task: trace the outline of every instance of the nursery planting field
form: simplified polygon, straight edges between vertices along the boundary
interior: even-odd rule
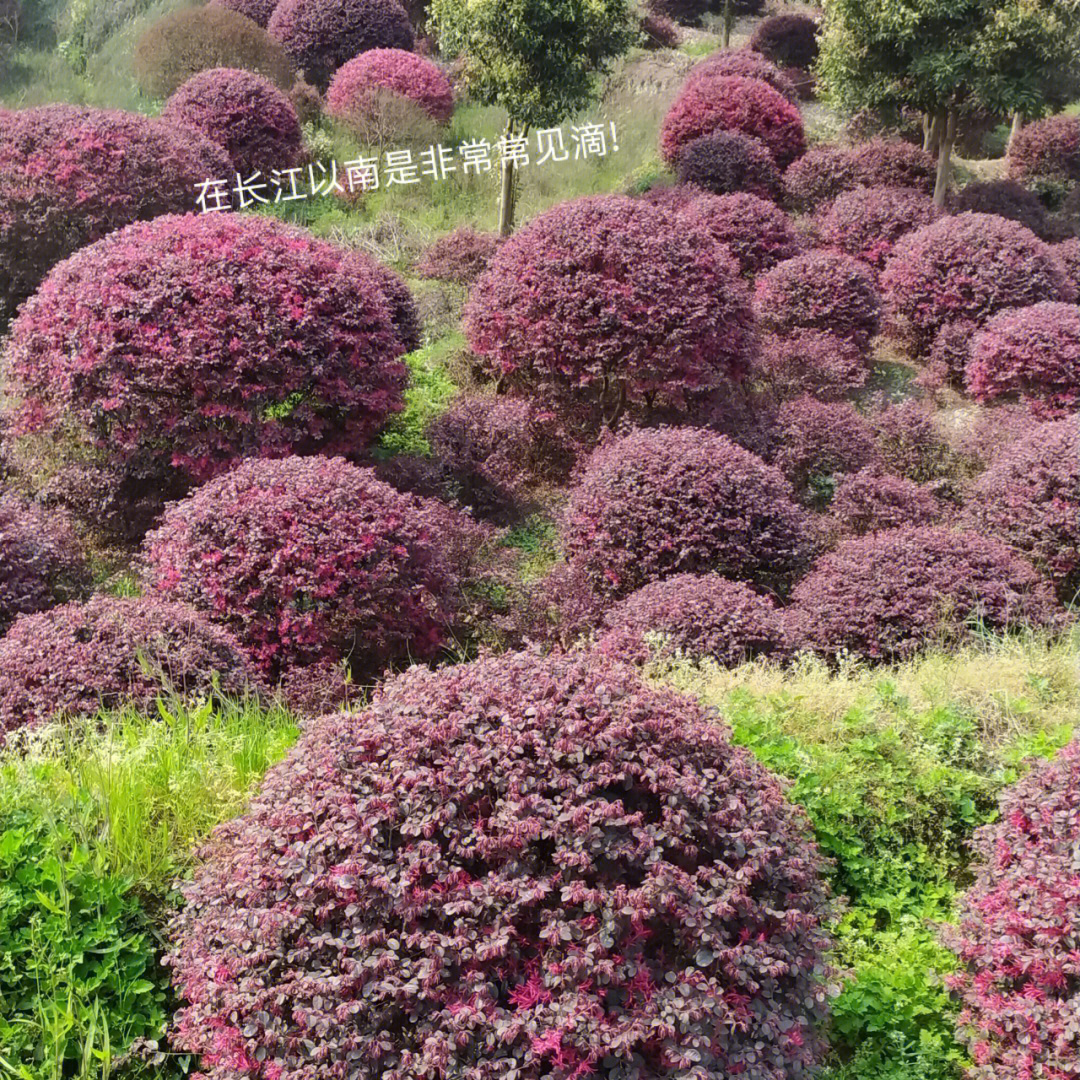
[[[0,0],[0,1080],[1076,1080],[1080,1063],[1080,16],[1067,1],[826,0],[825,7],[744,0]]]

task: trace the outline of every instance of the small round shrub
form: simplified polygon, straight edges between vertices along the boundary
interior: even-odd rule
[[[198,185],[208,178],[228,178],[231,163],[222,148],[195,132],[135,114],[63,105],[0,112],[0,263],[0,321],[13,314],[19,304],[32,294],[49,269],[78,249],[133,221],[194,209]]]
[[[666,162],[675,163],[683,149],[694,139],[718,130],[734,130],[759,139],[771,153],[779,168],[784,169],[805,151],[805,138],[802,119],[798,108],[765,82],[740,76],[708,76],[681,91],[663,120],[660,137],[661,152]]]
[[[820,330],[796,329],[787,334],[764,334],[755,360],[754,375],[763,379],[773,393],[783,398],[809,394],[823,401],[837,400],[862,387],[866,382],[869,372],[864,350],[850,339]]]
[[[347,125],[363,129],[365,114],[376,105],[378,91],[389,92],[401,96],[419,107],[437,123],[448,123],[454,108],[453,90],[449,80],[439,67],[430,60],[399,48],[373,48],[362,52],[339,68],[331,79],[326,95],[326,111],[329,116]]]
[[[981,324],[1003,308],[1028,306],[1044,300],[1072,300],[1076,295],[1052,249],[1019,223],[990,214],[968,213],[942,218],[901,238],[881,275],[889,331],[916,350],[926,350],[944,323],[963,318]]]
[[[1054,245],[1051,250],[1058,258],[1064,269],[1068,280],[1080,296],[1080,237],[1072,237]]]
[[[972,843],[977,862],[975,882],[960,900],[959,926],[943,928],[943,939],[960,960],[960,971],[947,977],[947,986],[961,998],[957,1032],[970,1049],[974,1063],[967,1073],[974,1080],[1026,1080],[1030,1077],[1067,1078],[1080,1069],[1080,1050],[1074,1020],[1079,1004],[1073,961],[1078,951],[1076,850],[1080,837],[1080,744],[1074,741],[1052,762],[1040,764],[1000,797],[998,820],[977,830]]]
[[[993,214],[1018,222],[1043,239],[1049,239],[1049,223],[1046,209],[1036,194],[1015,180],[1003,179],[968,184],[949,199],[949,208],[953,213],[973,212]]]
[[[675,167],[679,184],[692,185],[718,195],[740,192],[745,192],[766,199],[777,200],[780,192],[780,173],[769,151],[761,140],[736,131],[719,130],[693,139],[682,148]]]
[[[646,12],[641,16],[640,25],[642,47],[649,50],[677,48],[682,39],[682,35],[676,23],[672,20],[664,16]]]
[[[280,0],[268,24],[269,34],[279,41],[309,82],[324,91],[333,75],[344,64],[365,51],[374,49],[411,51],[414,46],[414,33],[405,10],[397,0]]]
[[[767,18],[758,25],[750,39],[749,48],[783,68],[810,69],[816,61],[818,53],[817,33],[818,25],[817,19],[804,14],[790,13],[777,15]]]
[[[971,344],[978,330],[978,324],[971,319],[959,318],[945,323],[936,333],[927,359],[927,372],[938,384],[962,387],[967,366],[971,353]]]
[[[274,10],[279,0],[209,0],[209,6],[218,6],[232,10],[255,22],[259,26],[265,29]]]
[[[818,239],[823,246],[834,248],[881,269],[900,237],[913,230],[936,220],[940,213],[929,196],[913,189],[882,187],[861,187],[841,194],[818,216],[815,223]]]
[[[929,644],[948,646],[963,642],[977,623],[994,633],[1016,628],[1060,625],[1063,614],[1048,583],[1027,561],[996,539],[940,527],[905,526],[842,541],[836,549],[822,556],[792,591],[792,605],[808,617],[798,621],[805,639],[800,644],[829,657],[844,651],[856,657],[888,661],[908,659]]]
[[[0,739],[17,729],[44,723],[61,714],[90,715],[128,703],[152,709],[155,698],[167,691],[201,697],[218,691],[236,696],[261,683],[235,639],[186,606],[146,597],[124,599],[98,594],[84,603],[69,603],[17,619],[0,641]]]
[[[424,253],[416,267],[416,272],[423,277],[463,284],[471,284],[481,275],[498,249],[501,239],[497,234],[479,232],[467,226],[461,226],[437,239]]]
[[[827,1003],[824,921],[832,914],[805,816],[786,801],[779,783],[686,696],[647,687],[629,667],[592,655],[516,653],[431,672],[417,667],[387,684],[363,712],[325,717],[311,724],[285,762],[271,770],[245,815],[217,829],[170,928],[173,981],[182,1003],[170,1035],[176,1049],[196,1055],[211,1076],[256,1069],[256,1056],[316,1080],[330,1080],[351,1059],[363,1077],[390,1076],[401,1070],[487,1080],[513,1075],[525,1080],[630,1072],[664,1076],[674,1060],[692,1062],[706,1075],[771,1080],[810,1074],[824,1053],[821,1031]]]
[[[166,597],[189,603],[235,634],[263,672],[278,673],[287,666],[348,659],[355,672],[376,673],[385,662],[408,655],[428,657],[441,642],[448,585],[434,537],[429,534],[415,498],[395,491],[367,471],[338,458],[312,457],[246,461],[166,509],[160,527],[147,535],[144,546],[146,584]]]
[[[1080,427],[1075,416],[1039,424],[1009,443],[994,456],[987,471],[974,482],[966,501],[963,520],[971,530],[995,535],[1026,556],[1053,581],[1063,602],[1072,602],[1080,588]]]
[[[784,334],[800,329],[821,330],[849,339],[864,348],[877,331],[881,302],[874,272],[862,261],[842,253],[816,250],[792,258],[780,263],[756,280],[754,299],[754,309],[764,329]]]
[[[891,529],[906,525],[932,525],[941,521],[945,509],[941,501],[930,491],[913,481],[881,471],[880,467],[869,466],[842,479],[830,504],[830,512],[845,533],[858,536],[885,529]]]
[[[842,147],[830,145],[820,145],[810,149],[786,169],[783,176],[784,200],[793,211],[805,213],[812,211],[820,205],[829,202],[842,193],[857,186],[856,171],[851,150]]]
[[[870,187],[879,186],[914,189],[928,194],[933,191],[936,179],[936,163],[933,155],[911,143],[897,139],[875,138],[852,148],[851,157],[857,184]]]
[[[787,215],[772,202],[747,193],[737,193],[726,195],[705,194],[688,203],[679,213],[680,219],[702,227],[727,248],[736,259],[743,275],[753,276],[772,267],[779,262],[793,257],[802,250],[802,241]]]
[[[967,389],[976,400],[983,402],[1003,397],[1025,397],[1058,407],[1074,405],[1080,397],[1080,308],[1073,304],[1048,301],[1021,308],[1003,311],[992,317],[974,337],[965,377]]]
[[[412,352],[420,347],[423,335],[423,326],[418,306],[404,278],[395,271],[371,257],[358,253],[358,257],[378,281],[389,310],[391,324],[404,352]]]
[[[746,48],[721,50],[707,57],[695,65],[688,76],[685,85],[691,86],[712,76],[741,76],[766,82],[793,104],[798,102],[798,95],[789,75],[759,53]]]
[[[289,98],[295,110],[301,124],[316,124],[322,116],[323,106],[323,100],[318,90],[303,79],[299,77],[289,92]]]
[[[688,26],[697,26],[708,9],[708,0],[646,0],[645,6],[648,14],[667,19],[677,24]]]
[[[360,452],[401,403],[406,377],[402,349],[373,259],[347,252],[264,215],[211,214],[166,217],[129,226],[82,250],[54,269],[13,323],[0,363],[9,397],[4,414],[4,452],[27,485],[38,491],[67,463],[99,471],[105,489],[133,507],[145,498],[152,509],[246,457],[321,452]],[[137,538],[150,522],[130,515],[119,523]],[[100,507],[88,523],[99,524]]]
[[[659,398],[681,408],[687,395],[713,389],[746,370],[752,345],[752,319],[748,293],[733,258],[704,229],[692,227],[644,201],[621,196],[594,196],[563,203],[540,215],[504,243],[474,287],[464,310],[465,335],[487,372],[528,393],[540,393],[565,401],[583,401],[609,418],[624,402],[634,407]]]
[[[938,429],[933,409],[923,402],[909,397],[902,401],[886,405],[869,414],[868,421],[876,433],[879,453],[886,468],[891,472],[920,483],[937,479],[948,472],[949,450]]]
[[[162,16],[144,31],[135,44],[132,63],[136,82],[147,96],[166,98],[190,78],[201,71],[219,68],[238,68],[262,75],[286,92],[295,82],[295,68],[283,48],[269,33],[250,18],[226,7],[209,5],[181,9]]]
[[[210,69],[194,76],[182,85],[166,102],[162,115],[164,121],[195,129],[224,148],[229,155],[233,170],[247,177],[258,171],[268,178],[275,169],[283,170],[300,165],[305,156],[304,140],[296,111],[288,97],[265,78],[239,69]]]
[[[614,597],[625,596],[646,584],[678,574],[712,572],[765,585],[781,584],[805,562],[812,544],[809,515],[794,503],[792,489],[780,472],[724,436],[696,428],[639,430],[603,441],[584,464],[579,484],[572,490],[562,524],[563,547],[570,559],[579,565],[598,593]]]
[[[1010,178],[1023,182],[1040,181],[1069,186],[1080,182],[1080,117],[1059,115],[1032,122],[1022,127],[1010,141],[1008,153],[1008,174]]]
[[[725,666],[735,666],[758,657],[779,657],[785,652],[786,638],[783,623],[773,601],[742,583],[713,574],[682,574],[647,585],[626,597],[604,614],[604,629],[597,641],[598,651],[612,658],[636,664],[679,655],[695,659],[709,658]]]
[[[0,491],[0,635],[6,630],[17,616],[41,611],[59,603],[76,598],[90,583],[89,567],[68,517],[62,510],[47,511],[38,505],[26,502],[13,493]]]

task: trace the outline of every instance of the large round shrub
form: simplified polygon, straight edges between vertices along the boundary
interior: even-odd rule
[[[409,1074],[559,1080],[596,1074],[664,1076],[691,1064],[705,1075],[780,1080],[808,1075],[822,1055],[827,899],[805,817],[785,801],[780,785],[687,697],[646,687],[628,667],[593,656],[520,653],[435,671],[417,668],[390,682],[360,714],[329,716],[312,723],[285,762],[270,771],[246,815],[218,829],[185,893],[186,905],[171,925],[170,965],[182,1004],[171,1034],[176,1049],[197,1055],[209,1077],[256,1071],[259,1058],[289,1074],[331,1080],[349,1060],[361,1080]]]
[[[708,76],[684,88],[674,102],[665,117],[661,128],[660,147],[665,160],[674,164],[684,148],[696,138],[721,130],[734,130],[759,139],[767,147],[780,169],[785,168],[805,151],[805,137],[801,115],[797,107],[765,82],[741,76]]]
[[[435,537],[430,535],[415,498],[398,492],[367,471],[338,458],[315,457],[244,461],[234,470],[203,485],[165,511],[160,527],[145,537],[146,582],[167,598],[186,601],[237,635],[262,670],[277,673],[285,666],[348,658],[358,673],[372,674],[386,661],[410,654],[424,658],[440,644],[448,584]]]
[[[468,226],[461,226],[438,238],[424,253],[416,267],[416,271],[420,276],[460,284],[470,284],[481,275],[499,247],[502,238],[496,234],[477,231]]]
[[[237,68],[263,75],[283,91],[289,91],[295,80],[295,68],[282,46],[259,25],[245,15],[226,7],[209,4],[201,7],[185,8],[169,13],[151,24],[135,43],[133,55],[133,71],[140,88],[149,96],[165,98],[199,71],[219,68]]]
[[[819,214],[815,223],[818,237],[822,245],[836,249],[881,269],[900,236],[937,219],[939,213],[930,196],[913,189],[886,187],[861,187],[839,195],[826,210]]]
[[[1066,277],[1080,296],[1080,237],[1073,237],[1053,245],[1052,250],[1059,259],[1066,273]]]
[[[361,53],[339,68],[330,82],[326,95],[326,113],[347,124],[362,125],[364,114],[375,106],[376,94],[381,91],[398,95],[420,107],[426,114],[439,123],[448,123],[454,108],[453,90],[449,80],[439,67],[429,59],[399,48],[373,48]]]
[[[1080,424],[1075,416],[1036,425],[1000,450],[970,490],[964,510],[964,520],[973,531],[992,533],[1025,555],[1055,583],[1061,600],[1071,602],[1080,588]]]
[[[1063,614],[1048,583],[1027,561],[996,539],[942,527],[905,526],[843,541],[835,550],[822,556],[792,591],[792,604],[808,617],[798,621],[805,638],[801,644],[831,657],[842,651],[858,657],[885,660],[906,659],[928,644],[951,645],[964,640],[977,622],[990,631],[1060,624]]]
[[[676,174],[681,185],[693,185],[715,194],[743,192],[776,201],[780,191],[780,173],[769,151],[759,139],[735,131],[719,130],[692,140],[683,147],[676,163]]]
[[[221,148],[199,134],[135,114],[63,105],[48,106],[0,113],[0,321],[14,313],[17,306],[32,293],[51,266],[86,245],[131,222],[195,208],[198,185],[208,178],[228,178],[231,162]]]
[[[818,250],[799,255],[780,263],[756,280],[754,307],[763,328],[780,333],[787,333],[799,329],[820,330],[850,339],[861,346],[866,346],[877,330],[881,304],[874,272],[858,259],[842,253]]]
[[[260,27],[265,28],[279,0],[209,0],[209,6],[218,6],[232,10],[250,19]]]
[[[639,25],[642,47],[647,50],[672,49],[677,48],[682,39],[682,33],[676,22],[666,16],[646,11],[641,15]]]
[[[565,400],[584,400],[610,417],[625,402],[634,407],[658,398],[680,405],[688,393],[709,390],[745,371],[752,343],[752,321],[748,293],[732,257],[703,229],[676,221],[671,213],[627,196],[595,196],[569,201],[543,213],[503,244],[473,289],[464,312],[464,326],[470,345],[487,371],[530,393],[538,391]]]
[[[1074,304],[1046,301],[1028,307],[1003,311],[992,317],[974,337],[966,370],[966,387],[976,400],[987,401],[1002,397],[1023,396],[1058,406],[1074,405],[1080,397],[1080,308]]]
[[[1011,178],[1027,182],[1036,181],[1047,182],[1064,187],[1080,182],[1080,117],[1060,115],[1039,120],[1024,126],[1010,140],[1008,155],[1008,173]]]
[[[690,86],[711,76],[741,76],[766,82],[794,104],[798,102],[798,94],[789,76],[759,52],[745,49],[724,49],[714,53],[697,63],[688,75],[685,85]]]
[[[150,709],[156,696],[171,692],[200,697],[218,691],[235,696],[261,683],[236,640],[185,605],[148,598],[118,598],[98,594],[85,603],[71,603],[17,619],[0,642],[0,738],[16,729],[43,723],[61,714],[94,714],[129,702]]]
[[[268,31],[283,47],[309,81],[324,90],[335,71],[348,61],[367,50],[376,49],[413,50],[414,34],[406,12],[398,0],[280,0],[268,24]]]
[[[579,484],[572,490],[561,526],[565,552],[582,569],[597,591],[609,596],[624,596],[649,583],[681,573],[717,572],[726,576],[766,584],[782,584],[805,560],[812,544],[809,516],[794,503],[791,487],[780,472],[723,436],[697,428],[639,430],[601,443],[584,465]]]
[[[879,451],[886,468],[890,471],[917,482],[926,482],[934,480],[949,472],[950,456],[948,446],[939,430],[938,415],[926,402],[913,398],[907,398],[900,401],[883,405],[868,415],[868,421],[876,432]]]
[[[990,214],[968,213],[942,218],[901,238],[880,277],[890,331],[916,349],[927,349],[939,329],[946,323],[963,317],[981,323],[1003,308],[1027,306],[1045,300],[1072,300],[1076,295],[1052,249],[1020,224]]]
[[[210,214],[166,217],[132,225],[84,249],[54,269],[14,322],[0,362],[9,397],[5,410],[4,451],[27,485],[40,490],[64,465],[71,465],[90,483],[87,473],[100,475],[128,536],[139,536],[149,523],[131,511],[146,496],[152,508],[245,457],[321,452],[360,452],[399,404],[407,375],[382,284],[368,257],[350,253],[263,215]],[[92,525],[101,525],[101,506],[86,510]]]
[[[799,13],[787,13],[773,16],[762,21],[751,36],[749,48],[781,67],[808,70],[813,66],[818,54],[817,34],[819,22],[811,16]]]
[[[276,170],[286,170],[301,164],[305,155],[304,141],[296,110],[288,97],[265,78],[239,69],[218,68],[201,72],[184,83],[166,102],[162,115],[164,120],[196,130],[224,148],[229,155],[233,170],[247,177],[257,172],[268,178]]]
[[[726,195],[703,195],[689,202],[679,213],[680,219],[702,227],[727,248],[736,259],[743,274],[753,276],[770,268],[779,262],[794,257],[802,250],[803,244],[790,219],[775,203],[748,193],[737,193]]]
[[[1050,226],[1045,208],[1036,194],[1015,180],[1002,179],[968,184],[949,199],[949,207],[955,214],[967,211],[993,214],[1019,222],[1042,239],[1049,239]]]
[[[844,532],[858,536],[884,529],[890,529],[906,525],[931,525],[941,521],[946,508],[933,493],[913,481],[884,472],[879,467],[869,466],[844,478],[839,485],[828,509]]]
[[[1068,1078],[1080,1070],[1080,1042],[1074,1021],[1080,1002],[1075,976],[1075,957],[1080,948],[1077,914],[1080,904],[1076,867],[1077,846],[1080,841],[1080,743],[1073,742],[1052,762],[1040,764],[1001,796],[997,822],[979,828],[972,843],[977,859],[975,883],[961,898],[959,926],[945,928],[944,939],[960,960],[960,971],[948,977],[948,987],[959,994],[962,1005],[957,1030],[969,1047],[974,1064],[967,1073],[974,1080],[1027,1080],[1031,1077]]]
[[[600,653],[635,664],[679,655],[695,659],[710,658],[725,666],[734,666],[757,657],[779,657],[785,652],[786,635],[782,619],[773,601],[742,583],[713,574],[682,574],[646,585],[613,606],[604,614],[604,629],[596,642]]]
[[[869,372],[864,350],[850,339],[820,330],[797,329],[785,334],[764,334],[755,360],[754,375],[764,379],[772,393],[783,398],[809,394],[823,401],[837,400],[862,387],[866,382]]]
[[[829,202],[843,192],[857,186],[858,182],[852,152],[846,148],[830,145],[814,146],[789,166],[784,173],[783,182],[785,203],[795,212],[810,212],[820,205]]]
[[[933,155],[913,144],[899,139],[875,138],[857,145],[851,151],[851,159],[857,184],[865,186],[880,186],[908,188],[929,193],[933,191],[936,178],[936,163]]]

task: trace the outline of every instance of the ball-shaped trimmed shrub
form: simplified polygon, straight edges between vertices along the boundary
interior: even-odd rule
[[[785,68],[810,69],[816,60],[818,53],[817,33],[819,21],[808,15],[797,13],[789,13],[772,16],[762,21],[755,30],[749,42],[749,49],[762,55],[775,64]]]
[[[279,41],[309,82],[324,91],[335,72],[351,59],[370,49],[411,51],[415,44],[413,30],[404,7],[396,0],[280,0],[268,24],[269,34]]]
[[[735,666],[758,657],[780,657],[786,651],[786,632],[775,602],[744,584],[713,574],[682,574],[642,587],[604,613],[604,629],[597,641],[597,650],[611,658],[637,664],[678,655],[694,659],[710,658],[725,666]]]
[[[403,277],[372,257],[358,253],[358,258],[363,261],[379,283],[389,310],[392,327],[406,353],[415,351],[422,344],[423,332],[422,320],[416,301]]]
[[[702,226],[719,242],[725,245],[738,262],[743,275],[753,276],[799,254],[803,246],[802,240],[789,218],[775,203],[748,193],[735,193],[726,195],[705,194],[695,199],[679,212],[680,219]]]
[[[804,563],[812,547],[810,518],[794,501],[791,487],[779,471],[724,436],[696,428],[639,430],[601,443],[584,464],[579,484],[572,490],[562,523],[563,546],[570,559],[579,565],[598,593],[621,598],[648,583],[682,573],[712,572],[765,585],[781,584]]]
[[[209,6],[218,6],[230,9],[250,19],[259,26],[265,29],[279,0],[209,0]]]
[[[0,635],[4,632],[17,616],[38,612],[78,596],[90,583],[89,567],[68,516],[61,510],[48,511],[38,505],[26,502],[13,493],[0,490]]]
[[[682,148],[675,166],[679,184],[696,186],[714,194],[745,192],[759,197],[776,201],[780,192],[780,173],[769,151],[761,140],[735,131],[720,130],[691,140]]]
[[[315,239],[306,232],[261,215],[208,214],[164,217],[130,226],[81,251],[55,268],[16,318],[0,362],[10,399],[6,404],[4,450],[16,470],[35,491],[65,462],[116,471],[106,485],[134,503],[146,495],[157,505],[246,457],[323,452],[359,453],[401,402],[407,373],[381,280],[369,260]],[[149,522],[129,523],[136,536]]]
[[[978,324],[970,319],[959,318],[945,323],[938,331],[934,337],[927,361],[927,370],[931,377],[944,384],[962,387],[967,366],[971,353],[971,344],[978,330]]]
[[[913,189],[885,187],[861,187],[841,194],[816,218],[815,225],[818,238],[822,246],[831,247],[865,261],[878,269],[882,268],[900,236],[936,220],[939,212],[931,197]]]
[[[237,68],[263,75],[283,91],[288,91],[295,81],[295,68],[282,46],[264,29],[250,18],[226,7],[208,4],[200,7],[182,9],[169,13],[153,23],[135,43],[132,62],[135,78],[143,92],[152,97],[165,98],[199,71],[220,68]]]
[[[878,660],[903,660],[928,644],[954,645],[964,641],[976,621],[994,633],[1016,628],[1060,625],[1064,614],[1046,580],[1026,561],[999,540],[943,527],[906,526],[843,541],[834,551],[824,554],[792,591],[792,605],[810,616],[799,624],[806,639],[801,644],[829,657],[843,651],[855,656]]]
[[[708,0],[646,0],[645,7],[649,14],[670,20],[675,23],[687,26],[697,26],[708,9]]]
[[[817,249],[780,263],[758,278],[755,285],[754,309],[764,329],[784,334],[800,329],[820,330],[847,338],[864,347],[877,331],[881,305],[875,274],[864,262],[849,255]]]
[[[830,908],[804,815],[786,802],[779,784],[688,698],[648,687],[626,666],[593,656],[517,653],[432,672],[418,667],[385,685],[362,713],[325,717],[311,724],[285,762],[270,771],[245,816],[218,828],[170,929],[174,983],[183,1003],[170,1036],[176,1048],[200,1056],[202,1068],[215,1077],[257,1069],[256,1056],[316,1080],[331,1080],[340,1061],[354,1060],[362,1077],[389,1076],[401,1069],[493,1080],[511,1073],[525,1080],[580,1077],[605,1069],[663,1075],[675,1060],[693,1062],[705,1073],[768,1080],[809,1074],[824,1052],[819,1032],[827,1009],[824,923]]]
[[[1054,245],[1051,250],[1059,259],[1065,270],[1066,275],[1080,296],[1080,237],[1072,237]]]
[[[783,398],[809,394],[823,401],[841,399],[864,385],[869,373],[864,350],[850,339],[820,330],[797,329],[786,335],[768,334],[763,336],[755,362],[754,375],[765,380],[773,393]]]
[[[467,226],[461,226],[437,239],[424,253],[416,267],[416,272],[422,277],[462,284],[471,284],[483,273],[501,243],[502,238],[496,234],[477,231]]]
[[[856,183],[867,187],[878,186],[908,188],[928,193],[933,191],[936,178],[936,162],[932,155],[918,146],[900,139],[875,138],[852,148],[851,159],[854,167]]]
[[[969,211],[993,214],[1019,222],[1039,237],[1048,239],[1049,224],[1046,209],[1036,194],[1015,180],[1002,179],[968,184],[949,199],[949,208],[954,214]]]
[[[793,211],[806,213],[834,199],[843,192],[855,187],[858,183],[852,151],[846,148],[832,145],[820,145],[811,148],[787,168],[783,176],[784,198],[786,203]]]
[[[685,85],[690,86],[710,76],[741,76],[766,82],[795,105],[798,100],[798,94],[789,76],[759,52],[744,48],[720,50],[697,63],[688,75]]]
[[[1080,399],[1080,307],[1074,304],[1047,301],[1022,308],[1002,311],[990,319],[973,339],[965,379],[968,391],[977,400],[983,402],[1003,397],[1026,397],[1059,407],[1073,405]]]
[[[798,108],[765,82],[740,76],[707,76],[684,88],[674,102],[663,120],[660,137],[661,154],[667,162],[675,163],[683,149],[693,140],[718,130],[734,130],[759,139],[771,153],[779,168],[784,169],[805,151],[805,137],[801,114]]]
[[[373,48],[363,52],[338,68],[330,82],[325,101],[327,115],[347,124],[365,113],[372,105],[376,91],[388,91],[412,101],[436,122],[445,123],[449,121],[454,109],[453,89],[449,80],[440,68],[429,59],[399,48]]]
[[[298,78],[290,90],[288,95],[301,124],[316,124],[322,116],[323,106],[323,101],[319,91],[308,83],[302,78]],[[335,194],[340,195],[336,190]]]
[[[932,492],[910,480],[883,472],[879,468],[871,466],[849,475],[841,481],[829,506],[830,512],[845,533],[858,536],[885,529],[891,529],[906,525],[932,525],[941,521],[945,513],[944,505]]]
[[[195,129],[223,147],[229,155],[233,169],[247,177],[258,171],[268,178],[274,169],[285,170],[301,164],[305,156],[305,146],[298,116],[289,98],[265,78],[239,69],[218,68],[201,72],[184,83],[166,102],[162,115],[165,121]]]
[[[0,319],[13,314],[18,304],[31,295],[49,269],[78,249],[131,222],[194,209],[198,185],[208,178],[228,178],[231,163],[222,148],[195,132],[135,114],[63,105],[0,112],[0,285]]]
[[[448,587],[435,538],[430,535],[416,500],[377,480],[372,472],[337,458],[312,457],[246,461],[166,509],[160,526],[145,538],[146,583],[167,598],[187,602],[235,634],[262,670],[277,673],[289,665],[348,659],[357,670],[370,675],[388,660],[409,655],[428,657],[441,641]]]
[[[1074,184],[1080,181],[1080,117],[1059,115],[1032,122],[1023,127],[1011,138],[1008,153],[1008,174],[1010,178],[1022,181],[1047,180],[1063,184]]]
[[[733,258],[705,230],[677,222],[671,213],[627,196],[592,196],[565,202],[538,216],[502,245],[474,287],[464,311],[464,329],[470,345],[488,372],[529,393],[539,392],[563,400],[582,400],[609,413],[625,401],[633,407],[656,397],[680,407],[687,394],[712,389],[746,371],[752,346],[752,319],[748,292]]]
[[[960,960],[960,971],[947,977],[947,986],[959,995],[962,1004],[957,1031],[969,1048],[975,1064],[967,1071],[972,1080],[1025,1080],[1029,1077],[1066,1078],[1080,1069],[1080,1050],[1074,1020],[1079,1005],[1074,974],[1074,958],[1080,948],[1076,911],[1080,903],[1075,856],[1080,835],[1080,744],[1074,741],[1052,762],[1040,764],[1000,797],[998,820],[977,830],[972,844],[977,858],[975,883],[961,898],[959,926],[944,928],[943,939]]]
[[[948,472],[949,452],[947,444],[939,431],[934,410],[927,404],[913,397],[878,408],[868,416],[868,421],[876,432],[879,452],[887,470],[920,483],[937,479]]]
[[[669,49],[677,48],[683,38],[676,22],[665,16],[647,12],[641,16],[639,25],[640,29],[642,47],[648,50]]]
[[[928,348],[937,332],[946,323],[963,317],[981,324],[1003,308],[1028,306],[1044,300],[1072,300],[1076,295],[1052,249],[1022,225],[994,215],[970,213],[944,217],[901,238],[881,276],[889,332],[919,351]]]
[[[997,452],[986,472],[976,480],[969,492],[962,519],[969,528],[999,537],[1026,556],[1053,581],[1063,602],[1072,601],[1080,589],[1080,426],[1075,416],[1039,424]]]
[[[120,598],[98,594],[85,603],[71,603],[17,619],[0,642],[0,738],[16,729],[43,723],[61,714],[89,715],[130,702],[142,708],[151,707],[157,696],[171,691],[198,698],[218,691],[235,696],[262,684],[236,640],[187,606],[147,597]]]

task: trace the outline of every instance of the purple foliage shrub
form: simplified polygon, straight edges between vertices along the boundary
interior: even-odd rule
[[[675,23],[690,26],[697,26],[708,9],[708,0],[646,0],[645,6],[648,13],[654,16],[667,19]]]
[[[696,64],[687,77],[685,86],[692,86],[699,81],[706,80],[711,76],[741,76],[766,82],[793,104],[798,102],[798,95],[788,74],[760,53],[747,48],[719,50]]]
[[[808,15],[797,13],[786,13],[767,18],[758,25],[750,39],[749,48],[783,68],[810,69],[816,60],[818,53],[817,34],[819,21]]]
[[[642,46],[647,50],[668,49],[677,48],[682,39],[682,34],[676,22],[663,15],[646,12],[641,16],[640,23]]]
[[[878,269],[882,268],[899,238],[917,228],[935,221],[939,213],[930,196],[913,189],[885,187],[861,187],[841,194],[816,218],[815,225],[818,239],[823,246],[830,247],[865,261]]]
[[[1058,257],[1065,270],[1066,277],[1080,296],[1080,237],[1073,237],[1053,245],[1052,250]]]
[[[905,525],[931,525],[940,522],[945,515],[945,506],[932,492],[910,480],[887,473],[871,466],[845,477],[840,483],[830,504],[830,512],[844,533],[859,536],[884,529],[890,529]]]
[[[1008,174],[1010,178],[1021,181],[1046,180],[1068,185],[1080,183],[1080,117],[1059,115],[1032,122],[1022,127],[1010,141],[1008,153]]]
[[[719,130],[693,139],[682,148],[675,166],[676,174],[680,184],[692,185],[718,195],[739,192],[744,192],[766,199],[777,200],[780,190],[780,173],[766,146],[757,138],[736,131]]]
[[[462,226],[440,237],[424,253],[415,270],[420,276],[462,284],[471,284],[482,274],[501,243],[501,237],[493,233],[478,232],[467,226]]]
[[[933,191],[936,178],[936,161],[932,155],[918,146],[900,139],[875,138],[857,145],[851,151],[851,158],[854,169],[856,184],[871,187],[879,186],[915,189],[928,194]]]
[[[864,385],[869,373],[863,349],[850,339],[820,330],[797,329],[785,334],[763,334],[752,375],[763,380],[773,394],[786,399],[807,393],[823,401],[841,399]]]
[[[449,80],[440,68],[430,60],[400,48],[371,48],[361,53],[338,68],[330,82],[325,99],[326,112],[329,116],[347,123],[375,107],[377,91],[389,91],[414,103],[436,122],[447,123],[454,109],[453,89]]]
[[[909,399],[882,407],[871,413],[868,419],[877,436],[879,454],[887,470],[905,478],[921,483],[939,478],[947,469],[949,461],[949,449],[938,430],[933,409],[921,401]]]
[[[252,20],[260,27],[265,28],[279,0],[209,0],[208,6],[221,7],[229,9]]]
[[[1039,237],[1049,239],[1050,226],[1045,208],[1036,194],[1015,180],[1003,179],[968,184],[949,199],[949,208],[954,214],[968,211],[993,214],[1019,222]]]
[[[843,192],[856,187],[858,183],[852,152],[847,148],[831,145],[822,145],[811,148],[785,170],[783,177],[784,195],[785,201],[794,212],[809,212],[834,199]]]
[[[725,245],[738,262],[741,272],[747,276],[754,276],[800,253],[804,243],[789,218],[774,202],[746,193],[724,195],[704,194],[692,200],[678,212],[679,219],[701,226],[719,242]]]
[[[970,319],[960,318],[944,323],[934,337],[927,359],[926,372],[919,375],[922,382],[930,381],[932,386],[949,384],[961,388],[971,353],[971,344],[978,330],[978,324]]]

